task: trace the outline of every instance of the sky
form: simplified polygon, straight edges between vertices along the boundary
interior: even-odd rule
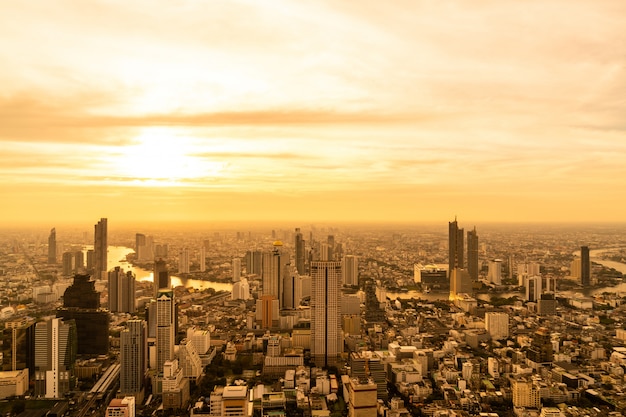
[[[623,0],[536,0],[258,1],[51,0],[34,2],[0,2],[0,224],[90,222],[107,216],[109,223],[255,221],[298,222],[447,222],[458,216],[460,222],[623,222],[626,205],[626,5]]]

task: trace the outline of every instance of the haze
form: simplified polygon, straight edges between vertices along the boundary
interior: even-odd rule
[[[90,1],[2,2],[0,8],[0,167],[1,223],[88,221],[105,217],[121,222],[194,221],[449,221],[456,213],[470,221],[623,221],[626,178],[625,98],[626,84],[626,3],[620,0],[481,1],[331,1],[323,2]]]

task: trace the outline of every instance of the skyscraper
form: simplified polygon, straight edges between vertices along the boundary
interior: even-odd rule
[[[171,285],[171,281],[169,272],[168,267],[166,263],[163,259],[159,259],[154,262],[153,281],[154,289],[154,293],[155,297],[156,297],[160,289],[170,289]]]
[[[232,277],[233,283],[239,282],[241,278],[241,258],[236,257],[238,258],[233,258],[232,263],[232,267],[233,275]]]
[[[263,253],[262,264],[262,295],[273,295],[279,302],[280,307],[282,307],[282,301],[283,297],[282,290],[283,279],[288,272],[289,256],[282,253],[282,242],[278,241],[273,243],[274,248],[273,251]]]
[[[103,279],[104,275],[107,270],[107,263],[108,259],[107,255],[108,247],[108,233],[107,218],[101,218],[99,222],[94,226],[95,230],[94,235],[94,277],[97,279]]]
[[[189,249],[187,248],[182,248],[179,253],[178,266],[178,272],[181,273],[185,273],[185,274],[190,272],[190,264]]]
[[[295,260],[297,272],[302,275],[306,274],[305,273],[305,241],[303,240],[303,236],[299,228],[295,228]]]
[[[464,229],[459,229],[456,217],[453,222],[449,222],[449,261],[448,276],[452,276],[452,271],[456,268],[464,268]]]
[[[475,226],[474,229],[467,232],[467,268],[471,278],[474,282],[478,281],[479,265],[478,253],[479,251],[478,237]]]
[[[57,317],[62,318],[66,322],[71,320],[75,321],[78,340],[77,349],[77,354],[107,354],[109,351],[109,340],[108,335],[110,318],[109,313],[105,310],[100,308],[100,293],[95,290],[95,281],[88,275],[76,274],[72,285],[67,288],[63,296],[63,307],[57,309]]]
[[[353,255],[347,255],[343,257],[342,264],[343,281],[343,285],[348,286],[359,286],[358,277],[358,258]]]
[[[142,320],[128,320],[126,328],[120,334],[120,392],[123,394],[129,394],[134,395],[142,391],[144,384],[144,380],[147,367],[147,329],[146,322]]]
[[[70,374],[76,359],[76,328],[72,320],[67,321],[56,318],[35,324],[35,396],[49,398],[62,398],[64,393],[69,391]]]
[[[108,272],[108,306],[110,312],[117,312],[134,313],[136,308],[135,300],[135,275],[130,271],[125,272],[117,265],[114,270]]]
[[[327,261],[329,262],[311,262],[311,357],[317,366],[322,367],[336,364],[338,355],[342,352],[343,342],[341,328],[341,262]]]
[[[591,278],[591,268],[589,248],[588,246],[581,246],[581,285],[586,287],[590,285],[591,281],[590,276]]]
[[[52,228],[50,232],[50,234],[48,238],[48,263],[51,264],[56,264],[57,262],[57,256],[56,233],[56,229]]]
[[[5,327],[0,334],[1,340],[2,364],[1,371],[15,371],[24,369],[28,369],[29,376],[34,375],[34,359],[35,337],[35,321],[28,317],[20,317],[6,322]]]
[[[158,372],[163,372],[163,367],[165,362],[174,358],[175,333],[175,322],[176,318],[175,309],[174,292],[169,289],[160,289],[157,295],[156,302],[156,363]]]

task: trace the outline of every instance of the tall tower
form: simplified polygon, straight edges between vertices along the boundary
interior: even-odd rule
[[[467,268],[471,278],[473,282],[478,281],[479,263],[478,256],[479,248],[478,237],[475,226],[474,229],[467,232]]]
[[[283,243],[280,241],[275,241],[273,245],[274,247],[273,251],[263,253],[262,264],[262,295],[272,295],[281,303],[283,298],[282,290],[282,283],[284,276],[288,271],[287,264],[289,264],[289,255],[283,255],[282,250]]]
[[[35,396],[49,398],[62,398],[64,393],[69,390],[70,373],[76,359],[76,330],[73,320],[67,321],[56,318],[35,324]]]
[[[581,285],[586,287],[590,285],[591,281],[590,276],[591,278],[591,268],[589,248],[588,246],[581,246]]]
[[[130,271],[125,272],[117,265],[114,270],[108,272],[108,307],[110,312],[117,312],[134,313],[136,308],[135,293],[135,275]]]
[[[2,364],[1,371],[15,371],[24,369],[28,369],[29,376],[34,375],[34,360],[35,338],[35,320],[28,317],[23,317],[6,321],[5,328],[1,330],[0,335],[1,340]]]
[[[464,268],[464,256],[463,258],[464,250],[464,229],[459,229],[456,217],[453,222],[449,222],[449,263],[448,276],[452,276],[452,271],[456,268]]]
[[[175,310],[174,292],[169,289],[160,289],[157,296],[156,301],[156,363],[158,372],[163,372],[163,367],[165,362],[174,358],[175,333],[175,321],[176,317]]]
[[[108,259],[107,255],[108,247],[108,233],[107,218],[101,218],[99,222],[94,226],[95,230],[94,235],[94,275],[96,279],[103,279],[104,274],[107,270],[107,263]]]
[[[233,283],[239,282],[241,279],[241,258],[236,257],[238,258],[233,258],[232,263],[232,267],[233,275],[232,277]]]
[[[206,270],[206,248],[203,244],[200,248],[199,259],[199,266],[200,272],[205,272]]]
[[[303,240],[303,236],[299,228],[295,228],[295,255],[296,267],[298,274],[305,275],[305,241]]]
[[[154,289],[154,293],[155,297],[156,297],[160,289],[171,289],[171,281],[167,264],[163,259],[159,259],[154,262],[153,281]]]
[[[324,367],[336,364],[338,355],[342,352],[343,342],[341,328],[341,262],[327,261],[329,262],[311,262],[311,352],[312,358],[317,366]]]
[[[343,257],[342,264],[343,281],[343,285],[350,286],[359,286],[358,275],[358,258],[353,255],[347,255]]]
[[[57,256],[56,233],[56,229],[52,228],[50,232],[50,234],[48,238],[48,263],[51,264],[56,264],[57,262]]]
[[[145,374],[147,369],[147,329],[146,322],[142,320],[128,320],[126,328],[120,334],[120,392],[123,394],[136,394],[142,391],[144,383]]]
[[[189,273],[190,271],[190,264],[189,249],[187,248],[182,248],[179,253],[178,266],[178,272],[181,273]]]

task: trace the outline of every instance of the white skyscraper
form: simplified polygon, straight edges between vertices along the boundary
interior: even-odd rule
[[[175,330],[175,307],[174,294],[172,290],[164,289],[160,289],[156,301],[156,364],[158,372],[162,372],[164,363],[174,358]]]
[[[358,286],[358,258],[353,255],[347,255],[343,257],[342,264],[343,281],[343,285],[348,286]]]
[[[499,259],[489,260],[488,273],[488,279],[490,283],[497,285],[501,285],[502,275],[502,260]]]
[[[336,364],[338,355],[342,352],[343,340],[341,329],[341,262],[311,262],[311,354],[316,366],[322,367]]]
[[[70,366],[75,362],[76,349],[76,328],[73,322],[65,323],[61,318],[55,318],[35,324],[35,396],[50,398],[62,398],[64,393],[69,391]]]

